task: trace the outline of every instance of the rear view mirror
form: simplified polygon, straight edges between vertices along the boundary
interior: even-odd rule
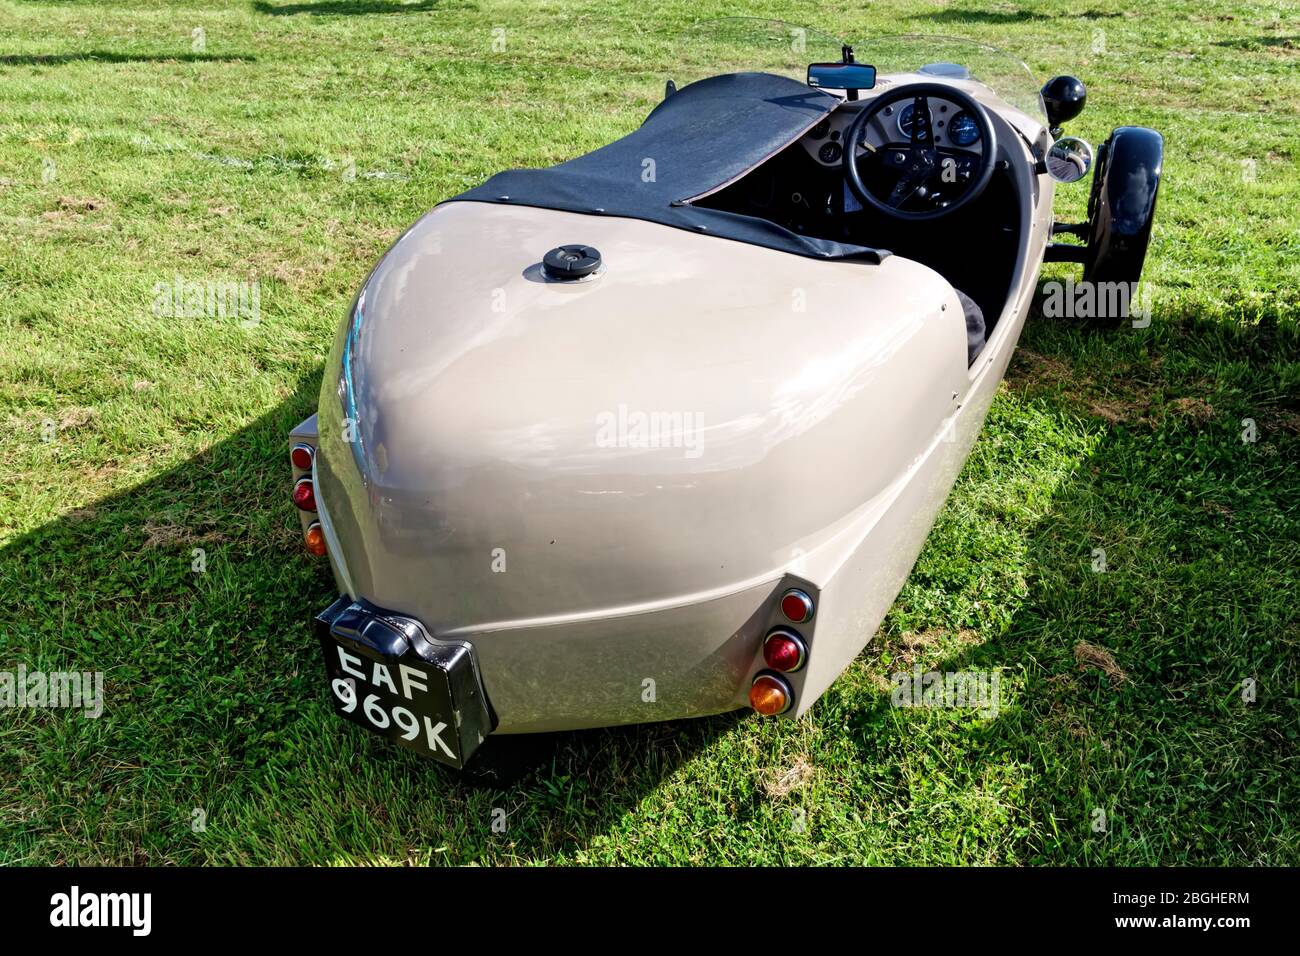
[[[807,83],[810,87],[838,89],[849,91],[873,89],[876,82],[876,68],[868,64],[850,63],[816,63],[808,65]]]
[[[1080,180],[1089,172],[1093,159],[1093,149],[1087,142],[1079,138],[1067,136],[1057,140],[1050,149],[1046,158],[1046,169],[1051,178],[1059,182],[1068,183]]]

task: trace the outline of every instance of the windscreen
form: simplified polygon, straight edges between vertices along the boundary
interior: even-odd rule
[[[841,61],[846,41],[809,27],[768,19],[736,17],[702,21],[685,30],[675,44],[668,77],[679,89],[690,82],[721,74],[755,71],[773,73],[806,83],[809,64]],[[1047,123],[1038,80],[1020,59],[996,47],[958,37],[914,34],[863,38],[850,44],[855,61],[873,65],[882,79],[891,74],[914,74],[971,79],[984,84],[1002,100],[1040,123]]]

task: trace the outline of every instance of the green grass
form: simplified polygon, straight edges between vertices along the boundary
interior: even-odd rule
[[[1300,864],[1300,635],[1296,607],[1300,584],[1300,203],[1300,25],[1296,3],[1111,1],[755,3],[749,10],[860,38],[905,31],[966,35],[1013,49],[1041,76],[1073,71],[1089,82],[1090,106],[1069,130],[1096,143],[1123,122],[1155,126],[1167,137],[1166,177],[1146,276],[1158,287],[1152,327],[1103,335],[1034,317],[976,448],[882,632],[804,720],[771,723],[740,716],[560,736],[539,772],[505,791],[480,790],[331,716],[308,619],[333,593],[326,569],[301,553],[288,493],[285,433],[314,407],[324,354],[351,294],[384,247],[427,207],[502,168],[566,159],[633,129],[649,109],[690,18],[736,12],[724,3],[397,2],[326,0],[296,4],[0,3],[0,437],[0,666],[106,671],[107,711],[98,721],[58,711],[0,710],[0,863],[711,863]],[[996,717],[889,707],[888,676],[919,662],[923,667],[1002,669],[1004,707]],[[260,281],[261,324],[154,317],[153,285],[187,277]],[[1123,675],[1078,664],[1082,643],[1108,651]],[[1081,218],[1086,187],[1062,188],[1057,214]],[[208,573],[191,573],[192,548],[208,550]],[[492,53],[493,28],[506,28],[507,51]],[[506,810],[506,833],[491,831],[493,808]],[[1257,442],[1242,442],[1243,418],[1256,422]],[[1091,570],[1095,548],[1106,550],[1106,573]]]

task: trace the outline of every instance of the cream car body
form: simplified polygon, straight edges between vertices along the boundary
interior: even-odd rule
[[[879,94],[916,81],[949,83],[979,98],[996,127],[999,173],[1014,192],[1015,247],[998,313],[984,316],[991,332],[973,364],[968,364],[966,321],[954,287],[931,267],[897,253],[879,261],[823,260],[650,221],[502,202],[448,201],[427,213],[394,244],[367,279],[326,363],[319,411],[292,438],[311,447],[315,503],[330,562],[340,593],[419,621],[432,640],[470,646],[497,734],[536,732],[702,716],[745,707],[754,677],[764,671],[763,639],[786,621],[779,600],[792,587],[812,597],[812,620],[795,625],[807,648],[806,665],[785,676],[794,695],[788,716],[805,713],[871,638],[907,576],[973,444],[1024,324],[1051,239],[1053,184],[1040,165],[1052,141],[1047,121],[1011,106],[973,79],[895,73],[831,113],[832,128],[842,130]],[[580,281],[555,281],[540,266],[543,252],[576,240],[600,250],[601,269]],[[804,130],[781,148],[813,150]]]

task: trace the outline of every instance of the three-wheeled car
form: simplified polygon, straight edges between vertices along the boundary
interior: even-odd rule
[[[1117,128],[1098,152],[1060,129],[1084,107],[1084,85],[1068,76],[1040,85],[1017,60],[981,44],[936,37],[884,38],[854,45],[774,21],[728,20],[695,30],[659,102],[639,127],[614,143],[551,168],[507,171],[432,208],[387,251],[362,284],[327,358],[318,412],[291,433],[294,492],[308,551],[327,556],[340,596],[314,618],[331,695],[339,714],[447,764],[461,767],[488,736],[688,718],[749,707],[766,716],[805,714],[872,636],[903,583],[976,437],[1030,309],[1044,261],[1079,261],[1088,281],[1137,282],[1145,254],[1161,171],[1162,139],[1151,129]],[[1087,223],[1053,224],[1054,185],[1081,179],[1095,165]]]

